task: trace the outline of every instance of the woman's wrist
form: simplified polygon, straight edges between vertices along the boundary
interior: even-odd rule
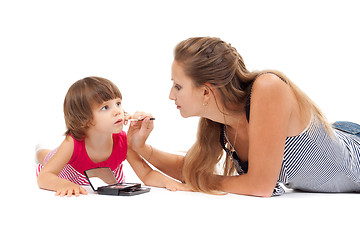
[[[147,144],[145,144],[144,147],[140,148],[138,152],[142,157],[148,161],[152,158],[153,152],[154,150],[152,146]]]

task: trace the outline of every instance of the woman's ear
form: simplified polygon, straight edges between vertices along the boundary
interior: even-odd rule
[[[204,96],[209,95],[212,87],[212,84],[208,83],[205,83],[204,86],[204,93],[203,94]]]
[[[207,106],[210,100],[212,91],[210,86],[208,85],[211,85],[206,83],[204,86],[203,91],[203,106]]]
[[[209,95],[210,92],[209,89],[205,88],[204,91],[203,95],[205,95],[203,96]]]

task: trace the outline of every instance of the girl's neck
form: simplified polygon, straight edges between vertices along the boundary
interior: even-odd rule
[[[93,132],[91,134],[87,134],[85,138],[85,146],[87,153],[91,160],[95,162],[99,162],[107,160],[110,156],[112,152],[113,146],[113,141],[112,134],[97,134]]]
[[[112,135],[111,133],[107,133],[96,131],[89,129],[86,133],[85,140],[89,143],[93,143],[93,145],[104,145],[109,143],[112,142]]]

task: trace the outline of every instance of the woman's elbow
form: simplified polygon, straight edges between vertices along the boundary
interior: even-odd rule
[[[266,198],[270,198],[272,195],[273,191],[263,190],[265,191],[258,191],[255,196],[260,197]]]
[[[274,189],[275,188],[271,185],[265,184],[267,185],[258,185],[254,187],[253,186],[253,190],[252,195],[259,197],[261,197],[268,198],[272,196]]]
[[[248,190],[249,191],[244,191],[244,189],[234,189],[233,191],[229,191],[229,193],[237,194],[242,195],[252,196],[257,197],[268,198],[272,196],[272,191],[271,191],[267,189],[261,189],[257,187],[255,187]]]

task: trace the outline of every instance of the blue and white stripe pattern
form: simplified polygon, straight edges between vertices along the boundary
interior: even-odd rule
[[[360,192],[360,138],[354,135],[348,133],[333,129],[333,136],[329,135],[325,127],[315,116],[310,122],[308,126],[303,132],[296,136],[286,138],[285,148],[283,161],[277,185],[274,190],[273,196],[281,195],[285,192],[278,183],[283,183],[286,187],[311,192]]]

